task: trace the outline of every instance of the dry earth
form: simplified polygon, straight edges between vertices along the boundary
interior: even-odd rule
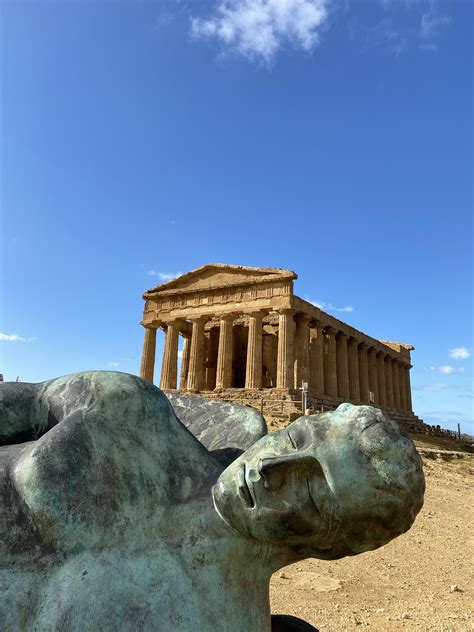
[[[474,542],[473,537],[474,518],[472,485],[474,470],[474,455],[465,453],[447,453],[442,447],[457,451],[460,447],[416,442],[422,453],[427,486],[424,506],[411,530],[379,550],[333,562],[309,560],[289,566],[273,576],[271,586],[272,612],[291,614],[302,618],[324,631],[360,630],[366,628],[376,631],[421,630],[441,632],[474,630],[472,619]]]

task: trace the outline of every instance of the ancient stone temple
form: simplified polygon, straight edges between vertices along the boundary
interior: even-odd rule
[[[145,305],[142,323],[145,333],[141,369],[141,377],[153,382],[154,374],[156,334],[158,329],[166,333],[159,386],[165,390],[176,389],[233,399],[237,394],[250,402],[260,398],[297,397],[303,382],[308,384],[310,406],[322,405],[332,408],[342,402],[369,403],[390,411],[396,417],[409,419],[413,417],[410,384],[410,344],[377,340],[328,314],[293,293],[293,284],[298,275],[289,270],[217,264],[208,264],[144,293]],[[178,352],[180,336],[184,338],[180,373],[178,376]]]

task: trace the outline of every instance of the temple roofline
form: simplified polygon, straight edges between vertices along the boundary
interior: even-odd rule
[[[183,293],[201,291],[223,287],[244,285],[262,282],[275,281],[282,279],[289,280],[294,280],[299,277],[294,271],[286,269],[255,267],[226,264],[207,264],[189,272],[179,276],[169,281],[152,287],[142,295],[145,300],[152,297],[156,294],[165,295],[177,292]],[[177,287],[185,280],[192,280],[208,270],[238,272],[258,273],[260,276],[247,279],[240,277],[234,281],[227,281],[219,285],[212,281],[207,285],[197,288],[189,288]]]

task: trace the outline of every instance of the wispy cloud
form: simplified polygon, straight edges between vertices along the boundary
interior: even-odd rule
[[[251,60],[270,64],[279,50],[286,47],[312,52],[320,42],[321,33],[327,26],[329,0],[221,0],[212,16],[207,19],[197,17],[191,18],[191,30],[194,37],[214,39],[219,42],[224,51],[239,55]]]
[[[422,14],[420,24],[420,29],[419,33],[421,42],[421,47],[430,50],[436,50],[437,46],[437,41],[441,33],[451,22],[450,16],[440,13],[437,4],[434,0],[430,3],[429,10]]]
[[[354,312],[354,307],[348,306],[338,307],[331,303],[327,303],[323,301],[316,300],[312,300],[308,298],[306,298],[307,301],[320,309],[324,311],[342,312],[349,313]]]
[[[449,365],[444,365],[440,366],[431,366],[424,370],[431,372],[434,372],[446,375],[454,374],[458,373],[464,373],[464,367],[462,367],[456,368]]]
[[[449,415],[450,416],[464,416],[464,413],[460,411],[454,410],[449,410],[447,411],[433,411],[423,412],[422,415],[424,415],[434,417],[440,417]]]
[[[384,18],[374,26],[370,28],[366,31],[367,43],[368,47],[375,47],[380,48],[396,58],[398,58],[407,46],[407,39],[401,28],[397,27],[392,19],[388,18]]]
[[[451,359],[458,360],[463,360],[468,359],[471,355],[471,353],[469,349],[463,346],[461,347],[455,348],[450,350],[449,352],[449,356]]]
[[[108,366],[113,367],[117,367],[119,366],[119,362],[111,361],[113,362],[108,362]]]
[[[430,392],[442,391],[448,389],[453,388],[453,386],[449,384],[443,383],[433,383],[431,384],[426,384],[415,387],[413,388],[416,390],[420,390]]]
[[[436,51],[442,31],[451,23],[451,18],[446,12],[447,2],[443,6],[443,14],[439,8],[440,2],[436,0],[380,0],[377,7],[377,3],[371,3],[372,15],[377,15],[378,8],[379,18],[372,26],[367,26],[367,22],[359,20],[357,10],[359,3],[351,4],[350,25],[350,31],[356,38],[361,35],[364,39],[366,48],[377,48],[397,58],[410,49],[417,48],[423,50]]]
[[[167,273],[156,271],[152,269],[151,269],[147,271],[147,274],[151,276],[158,277],[161,281],[165,282],[170,281],[182,275],[184,273],[180,272],[172,273]]]
[[[15,333],[13,334],[9,334],[1,333],[0,331],[0,341],[13,342],[19,341],[20,342],[29,342],[37,339],[38,338],[34,337],[25,338]]]
[[[464,414],[460,411],[452,410],[446,411],[434,411],[422,412],[419,416],[429,423],[441,425],[446,425],[453,422],[458,421],[464,418]]]
[[[291,49],[312,53],[320,43],[322,34],[328,31],[338,12],[342,16],[338,21],[347,20],[350,34],[357,39],[362,39],[366,48],[377,48],[397,58],[407,49],[415,47],[425,50],[436,50],[440,36],[452,21],[447,12],[445,3],[441,12],[439,0],[383,0],[371,4],[374,21],[359,10],[360,3],[340,2],[336,0],[215,0],[214,9],[210,16],[204,17],[195,15],[191,17],[191,34],[197,39],[213,41],[219,45],[223,55],[236,55],[269,67],[280,52]]]

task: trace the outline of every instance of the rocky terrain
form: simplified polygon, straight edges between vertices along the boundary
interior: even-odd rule
[[[423,456],[427,488],[424,506],[411,530],[381,549],[354,557],[332,562],[309,560],[287,567],[273,576],[271,587],[272,612],[292,614],[310,622],[322,631],[360,630],[366,628],[376,631],[417,630],[442,632],[474,630],[472,618],[474,551],[474,496],[473,491],[474,455],[462,451],[462,446],[446,441],[427,442],[421,439],[415,442]]]

